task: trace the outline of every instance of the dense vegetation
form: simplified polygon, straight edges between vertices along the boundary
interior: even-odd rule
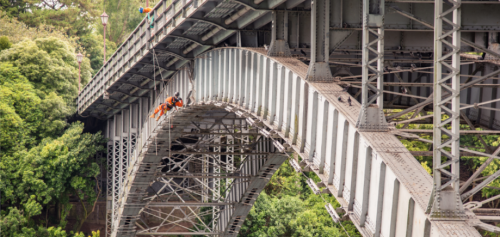
[[[77,94],[78,65],[75,58],[75,49],[66,41],[52,36],[34,39],[25,39],[12,45],[5,35],[2,39],[3,45],[0,54],[0,135],[1,150],[0,173],[2,180],[0,187],[2,197],[1,222],[2,236],[66,236],[64,229],[67,223],[65,219],[71,208],[69,201],[70,197],[75,197],[83,203],[93,203],[96,198],[95,186],[96,182],[95,177],[99,172],[99,165],[88,159],[103,150],[101,134],[82,134],[84,125],[79,122],[68,124],[68,117],[75,113],[74,100]],[[84,82],[89,80],[91,71],[88,60],[82,64]],[[49,208],[55,210],[56,216],[47,216]],[[82,218],[75,228],[77,232],[86,218]]]
[[[461,169],[465,169],[460,174],[472,173],[487,160],[487,157],[479,157],[461,156]],[[465,147],[471,150],[488,153],[486,148],[476,135],[462,135],[460,138],[460,146]],[[409,151],[432,151],[432,144],[417,140],[401,139],[401,141]],[[478,193],[477,196],[488,198],[500,194],[500,189],[494,189],[496,188],[500,188],[500,179],[496,179],[487,186],[492,188],[484,188],[481,193]],[[490,152],[500,146],[500,135],[481,135],[481,136]],[[485,177],[493,174],[500,169],[500,160],[494,159],[481,174]],[[428,172],[430,174],[432,174],[432,157],[428,156],[417,156],[415,157]],[[433,129],[432,123],[427,124],[410,124],[406,129]],[[498,200],[487,204],[491,208],[498,208],[500,205],[500,200]],[[420,135],[420,137],[432,141],[432,137],[429,133],[428,135]],[[460,128],[462,130],[470,130],[471,128],[467,125],[462,124]],[[413,112],[403,116],[407,119],[413,116]],[[404,124],[399,124],[396,128],[402,128]],[[392,110],[391,113],[399,112],[401,110]],[[448,116],[443,115],[443,120],[448,118]],[[443,135],[443,139],[447,139],[447,135]],[[431,112],[421,112],[426,114],[431,114]],[[476,130],[483,130],[480,128],[476,128]]]
[[[343,221],[339,224],[334,223],[325,208],[325,204],[330,203],[335,209],[341,206],[331,194],[323,194],[319,195],[313,194],[306,182],[306,178],[311,178],[317,182],[322,181],[312,172],[304,172],[305,176],[296,172],[286,161],[277,171],[256,201],[241,229],[240,236],[245,237],[272,236],[304,236],[308,237],[319,236],[348,236],[343,228],[348,232],[351,237],[361,236],[351,221]]]
[[[75,54],[87,49],[95,55],[101,57],[101,64],[91,65],[92,57],[86,57],[81,64],[82,85],[86,84],[94,73],[102,65],[102,38],[94,34],[91,26],[94,19],[89,17],[78,17],[78,7],[67,7],[56,9],[46,9],[31,1],[0,1],[0,170],[1,212],[0,227],[2,236],[84,236],[80,231],[81,226],[90,213],[99,193],[96,177],[100,171],[99,164],[93,158],[97,152],[102,152],[104,139],[100,133],[94,134],[83,133],[84,125],[80,122],[67,122],[74,121],[75,101],[78,91],[78,65]],[[67,217],[72,207],[70,199],[80,202],[85,212],[73,226],[67,226]],[[101,40],[88,40],[93,38]]]

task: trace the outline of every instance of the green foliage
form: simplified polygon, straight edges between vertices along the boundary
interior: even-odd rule
[[[0,36],[0,51],[2,51],[2,50],[10,48],[12,44],[9,40],[10,39],[6,36]]]
[[[84,193],[86,198],[95,199],[95,195],[93,189],[94,182],[90,178],[99,173],[98,166],[94,163],[89,163],[87,158],[104,149],[100,145],[103,141],[101,134],[82,134],[83,128],[83,124],[79,123],[74,123],[65,132],[62,136],[55,139],[46,138],[38,145],[27,151],[20,151],[10,156],[5,156],[0,164],[2,164],[2,204],[7,202],[16,203],[26,203],[33,199],[33,195],[37,195],[36,200],[41,203],[46,204],[55,199],[60,199],[60,196],[71,194],[78,190]]]
[[[68,42],[74,47],[77,47],[76,42],[76,37],[66,35],[65,33],[53,26],[45,24],[41,24],[35,28],[36,27],[28,27],[24,22],[20,21],[16,18],[8,17],[10,16],[0,9],[0,35],[7,36],[12,43],[15,44],[22,41],[27,39],[34,40],[40,38],[44,38],[52,36]]]
[[[79,41],[82,47],[85,51],[85,55],[90,61],[90,65],[92,69],[92,75],[95,75],[99,71],[103,64],[103,55],[104,49],[103,44],[104,44],[102,35],[92,33],[94,34],[90,34],[82,36]],[[109,59],[113,54],[116,50],[116,43],[112,41],[106,41],[106,58]]]
[[[322,194],[319,196],[312,193],[306,183],[306,177],[295,172],[288,162],[285,162],[277,171],[256,201],[241,229],[239,236],[255,237],[262,236],[348,236],[339,224],[335,224],[327,212],[325,206],[325,201],[332,204],[335,208],[341,206],[332,195]],[[350,236],[361,236],[351,221],[344,221],[342,224],[346,229]],[[312,171],[306,174],[317,181],[319,179]]]
[[[0,3],[0,11],[4,11],[9,17],[16,17],[25,23],[30,27],[39,27],[42,25],[51,25],[62,30],[71,35],[78,35],[78,36],[89,33],[91,30],[90,26],[99,12],[96,6],[102,2],[100,1],[84,0],[64,0],[52,1],[24,0],[14,1],[2,0]]]
[[[460,135],[460,146],[476,151],[488,153],[484,145],[476,135]],[[410,151],[428,151],[432,150],[432,144],[416,140],[401,139],[401,143]],[[469,169],[464,171],[472,173],[480,166],[485,163],[488,157],[473,157],[461,156],[461,163],[465,163]],[[493,188],[483,188],[480,195],[484,198],[492,197],[500,194],[500,190],[494,188],[500,188],[500,179],[496,179],[487,185]],[[481,137],[490,150],[500,145],[500,135],[481,135]],[[500,161],[494,159],[481,174],[483,177],[491,175],[500,170]],[[432,174],[432,157],[426,157],[418,156],[415,157],[429,174]],[[432,123],[428,124],[411,124],[406,128],[411,129],[433,129]],[[500,201],[495,201],[487,204],[491,207],[496,208],[500,205]],[[433,141],[432,135],[418,135],[422,138]],[[410,119],[414,112],[405,115],[397,119]],[[461,130],[471,130],[470,126],[461,124],[460,127]],[[444,114],[441,120],[445,120],[450,117]],[[402,110],[391,110],[390,113],[395,113]],[[449,138],[443,134],[442,141]],[[399,124],[396,128],[402,128],[404,124]],[[480,128],[476,128],[476,130],[483,130]]]
[[[80,234],[69,234],[64,230],[67,223],[65,219],[72,207],[69,203],[69,196],[74,195],[84,202],[92,202],[96,200],[95,179],[100,170],[98,165],[88,159],[104,149],[102,144],[104,140],[101,134],[83,134],[83,123],[78,122],[68,125],[65,119],[75,111],[73,100],[76,96],[77,66],[74,49],[68,42],[54,37],[33,39],[27,39],[15,44],[9,49],[0,52],[0,135],[1,148],[0,152],[0,175],[3,179],[0,183],[1,201],[0,226],[2,230],[2,236],[84,236]],[[51,221],[37,217],[47,211],[48,206],[56,206],[61,219]],[[88,58],[82,65],[83,78],[86,82],[90,77],[90,64]],[[46,228],[50,222],[56,226]]]
[[[18,68],[22,75],[26,77],[37,89],[37,93],[43,98],[48,96],[52,92],[63,98],[66,104],[72,105],[77,95],[78,85],[78,64],[76,60],[75,50],[70,44],[60,39],[53,37],[35,39],[34,41],[26,40],[14,45],[11,49],[2,51],[0,55],[0,61],[8,61]],[[82,62],[82,80],[84,85],[89,81],[91,75],[89,62],[88,59]]]
[[[105,6],[105,11],[109,16],[106,33],[107,39],[108,39],[114,42],[118,45],[120,45],[138,25],[141,21],[146,15],[139,13],[139,7],[145,2],[140,0],[110,0],[104,2]],[[103,27],[100,21],[96,25],[99,32],[103,32]],[[153,5],[159,1],[158,0],[154,1],[149,1],[150,6],[155,6]]]
[[[84,124],[74,123],[67,129],[63,135],[55,139],[49,138],[44,139],[40,144],[28,150],[21,150],[11,155],[3,156],[0,163],[2,180],[0,187],[2,197],[1,204],[11,206],[22,206],[22,212],[12,207],[8,213],[2,211],[2,224],[7,224],[6,219],[10,226],[14,222],[29,229],[35,229],[35,223],[29,222],[29,218],[41,214],[42,205],[53,203],[67,203],[69,195],[76,193],[80,198],[92,203],[96,198],[93,179],[99,172],[99,166],[87,159],[99,151],[103,151],[102,143],[103,139],[101,134],[82,134]],[[62,215],[69,213],[70,205],[65,205]]]
[[[9,63],[0,63],[0,112],[2,116],[0,118],[0,127],[3,131],[0,134],[0,141],[2,145],[2,149],[0,155],[6,154],[10,154],[16,150],[25,148],[29,148],[41,141],[42,137],[49,137],[60,133],[66,125],[65,117],[70,115],[71,109],[67,107],[63,99],[52,92],[43,98],[40,96],[45,94],[39,91],[23,76],[18,68]]]

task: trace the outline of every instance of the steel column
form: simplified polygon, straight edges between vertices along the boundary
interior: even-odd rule
[[[268,56],[279,57],[291,57],[291,53],[288,42],[288,12],[284,11],[272,11],[272,35],[271,44],[267,53]]]
[[[383,90],[384,68],[384,22],[385,0],[379,2],[371,5],[369,0],[363,0],[363,18],[362,41],[362,94],[361,98],[362,105],[356,126],[360,131],[383,132],[388,130],[387,123],[383,111]],[[370,60],[370,53],[374,53],[376,57]],[[370,42],[370,34],[375,36],[374,40]],[[374,81],[377,81],[377,87],[370,83]],[[377,105],[372,105],[375,101]],[[376,67],[372,66],[376,63]],[[369,75],[373,72],[373,76]],[[372,96],[369,95],[372,91]]]
[[[444,12],[443,7],[443,0],[435,0],[435,15],[434,38],[435,45],[434,52],[434,101],[433,105],[434,109],[433,130],[433,170],[434,179],[433,188],[433,193],[427,209],[432,219],[440,219],[444,220],[451,219],[461,219],[465,218],[465,214],[459,192],[459,170],[460,152],[459,148],[460,134],[460,33],[461,18],[460,11],[461,0],[452,0],[446,1],[454,6]],[[443,21],[453,28],[448,31],[443,31]],[[443,55],[443,44],[452,50]],[[450,117],[442,121],[442,111]],[[443,92],[449,92],[450,96],[443,98]],[[443,77],[443,69],[451,72]],[[449,137],[443,141],[442,132]],[[452,22],[445,16],[452,14]],[[448,64],[445,60],[452,58],[452,63]],[[444,149],[451,145],[451,152]],[[451,88],[446,82],[451,79]],[[451,37],[451,42],[448,41],[448,37]],[[448,103],[451,103],[451,109],[449,108]],[[443,157],[447,159],[442,163]],[[444,178],[448,180],[443,184]],[[451,130],[447,129],[451,126]]]
[[[106,136],[109,140],[107,143],[107,190],[106,197],[107,195],[106,202],[106,236],[110,236],[112,231],[113,215],[113,189],[114,185],[113,180],[113,147],[114,127],[114,120],[108,118],[107,123],[106,132]]]
[[[306,78],[307,81],[316,81],[331,82],[333,79],[329,65],[329,41],[330,31],[329,27],[330,17],[330,0],[316,0],[311,2],[311,59]]]

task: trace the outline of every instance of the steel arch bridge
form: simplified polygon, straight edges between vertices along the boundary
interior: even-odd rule
[[[315,193],[328,192],[335,196],[346,210],[350,218],[364,236],[480,236],[476,228],[499,232],[497,227],[484,223],[498,220],[493,210],[480,207],[500,196],[480,201],[469,199],[498,177],[500,172],[480,179],[481,171],[499,156],[500,148],[488,146],[480,135],[498,134],[496,116],[497,89],[498,26],[490,24],[500,16],[493,14],[500,6],[496,1],[379,1],[275,0],[235,1],[160,1],[152,13],[158,16],[153,24],[144,20],[79,95],[78,110],[80,114],[106,120],[105,132],[108,142],[107,212],[109,236],[162,235],[203,235],[236,236],[255,200],[277,168],[294,152],[304,159],[299,165],[295,159],[289,160],[296,171],[314,171],[322,180],[319,184],[309,183]],[[188,105],[156,121],[149,117],[155,106],[178,90]],[[489,157],[482,166],[468,177],[459,177],[459,156]],[[411,139],[435,144],[433,151],[410,152],[398,139]],[[485,148],[485,153],[459,146],[459,136],[476,136]],[[413,156],[434,156],[434,177],[430,176]],[[408,129],[408,124],[434,124],[434,130]],[[487,53],[482,59],[464,52],[475,51]],[[418,135],[434,133],[434,142],[424,139]],[[441,113],[449,114],[450,119],[441,122]],[[460,130],[460,124],[467,124],[471,130]],[[449,140],[435,139],[448,134]],[[397,130],[395,124],[405,124]]]

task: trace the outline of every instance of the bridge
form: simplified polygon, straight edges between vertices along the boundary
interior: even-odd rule
[[[500,1],[422,0],[313,0],[173,0],[158,2],[149,18],[145,18],[78,96],[78,114],[100,119],[107,139],[107,236],[192,235],[236,236],[253,204],[271,177],[283,162],[289,162],[297,172],[314,171],[322,182],[307,181],[314,193],[329,193],[334,195],[363,236],[480,236],[478,229],[500,233],[500,228],[488,223],[498,221],[495,210],[482,207],[500,196],[475,201],[471,198],[500,176],[500,171],[482,178],[480,173],[499,156],[500,148],[488,146],[481,135],[499,134],[497,99],[500,49],[498,39]],[[156,120],[149,117],[156,106],[179,90],[186,105]],[[460,156],[489,158],[471,175],[460,173]],[[433,143],[431,151],[410,151],[401,143],[401,139]],[[460,136],[475,136],[486,150],[482,152],[460,145]],[[413,156],[433,156],[433,176],[429,175]],[[408,129],[411,124],[433,124],[433,129]],[[327,209],[335,222],[337,214],[328,204]],[[433,134],[433,141],[423,138],[421,134]],[[289,158],[293,152],[302,158]]]

